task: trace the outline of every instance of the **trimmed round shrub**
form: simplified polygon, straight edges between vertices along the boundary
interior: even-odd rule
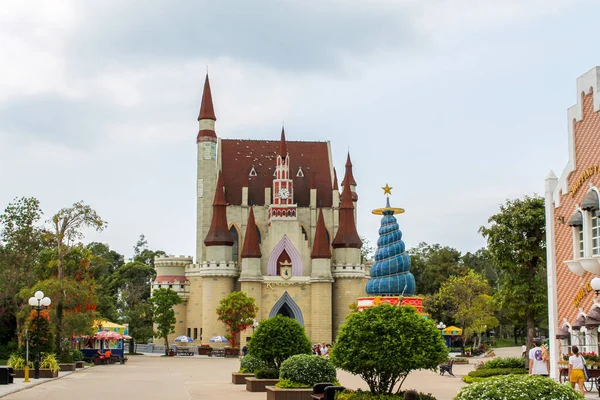
[[[340,329],[331,355],[333,364],[337,367],[353,374],[358,375],[366,382],[373,393],[394,393],[397,389],[397,385],[403,383],[407,375],[413,370],[424,369],[436,370],[439,364],[448,359],[448,350],[442,337],[432,320],[423,318],[411,307],[400,307],[382,304],[357,313],[350,314]]]
[[[366,391],[359,390],[353,391],[346,390],[336,396],[336,400],[403,400],[404,398],[405,390],[398,393],[390,394],[376,394]],[[432,394],[419,393],[421,400],[437,400]]]
[[[301,354],[292,356],[283,362],[280,368],[280,378],[289,382],[287,387],[290,387],[289,384],[299,387],[313,387],[316,383],[327,382],[336,382],[336,369],[328,359],[312,355]]]
[[[267,363],[248,354],[241,359],[240,366],[240,373],[255,373],[259,370],[269,367]]]
[[[468,376],[475,377],[480,377],[485,378],[494,376],[516,374],[524,374],[529,372],[525,369],[519,368],[483,368],[481,369],[475,370],[468,373]]]
[[[255,377],[258,379],[278,379],[279,377],[279,370],[275,368],[262,368],[264,369],[260,369],[255,372]]]
[[[526,369],[526,361],[524,358],[510,357],[498,357],[488,361],[478,366],[477,369],[486,369],[509,368],[517,368]]]
[[[507,375],[503,376],[494,377],[463,387],[453,400],[472,400],[476,399],[497,400],[547,399],[576,400],[583,399],[583,397],[569,386],[560,384],[546,377],[523,375]]]
[[[311,354],[311,344],[302,325],[294,319],[279,315],[265,320],[260,323],[253,336],[249,346],[249,352],[248,354],[266,362],[271,366],[278,369],[283,362],[288,358],[297,354]]]

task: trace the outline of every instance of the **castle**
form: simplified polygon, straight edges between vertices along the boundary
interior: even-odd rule
[[[233,291],[240,290],[254,298],[259,309],[256,321],[282,314],[295,319],[302,324],[313,342],[331,343],[339,327],[350,312],[350,305],[363,295],[368,276],[361,261],[361,241],[356,228],[356,209],[358,198],[349,154],[340,195],[329,142],[288,141],[282,128],[280,141],[222,139],[217,136],[215,129],[216,120],[209,80],[206,75],[199,117],[199,132],[197,136],[197,228],[196,263],[189,257],[162,256],[154,259],[157,276],[151,290],[168,287],[174,290],[181,296],[183,303],[174,307],[177,319],[174,336],[186,335],[204,343],[214,336],[227,334],[225,327],[217,318],[216,310],[221,300]],[[242,339],[251,335],[251,331],[242,334]]]

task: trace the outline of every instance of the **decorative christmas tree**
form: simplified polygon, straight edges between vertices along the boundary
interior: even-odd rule
[[[380,237],[377,242],[377,250],[375,254],[375,262],[370,271],[371,278],[368,282],[366,288],[367,295],[386,296],[409,296],[414,295],[416,289],[414,276],[409,272],[411,263],[410,257],[405,250],[405,245],[402,239],[402,234],[394,214],[404,213],[403,209],[390,207],[389,197],[388,196],[385,208],[373,210],[373,214],[383,215],[379,232]],[[391,189],[387,184],[384,188],[385,194],[391,194]]]
[[[415,279],[410,271],[411,259],[406,250],[395,214],[403,213],[404,209],[391,207],[388,196],[386,202],[386,207],[373,210],[372,214],[383,215],[377,243],[377,250],[375,254],[375,262],[370,270],[370,279],[367,283],[366,288],[367,297],[358,298],[358,309],[360,310],[383,303],[388,303],[393,305],[412,306],[416,308],[418,312],[422,313],[422,299],[414,296],[416,290]],[[391,187],[387,185],[383,188],[385,195],[391,195]]]

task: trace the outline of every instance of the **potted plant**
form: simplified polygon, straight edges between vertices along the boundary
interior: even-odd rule
[[[257,358],[250,355],[246,355],[241,359],[239,372],[232,372],[232,384],[246,384],[246,378],[255,376],[255,372],[261,369],[267,368],[268,366],[265,362]]]
[[[54,354],[46,353],[42,353],[42,358],[40,361],[40,378],[58,378],[58,371],[60,371],[60,367],[56,358]]]
[[[266,387],[274,385],[279,382],[279,371],[277,368],[269,367],[256,371],[255,377],[246,377],[246,390],[252,392],[266,392]]]
[[[210,345],[206,344],[200,344],[202,345],[198,346],[198,354],[201,355],[206,355],[211,356],[210,352],[211,353],[213,349]]]
[[[13,368],[15,373],[15,378],[23,378],[24,376],[25,362],[25,358],[15,353],[12,353],[7,361],[7,366]],[[28,363],[30,371],[33,369],[33,362],[31,361]]]
[[[83,353],[79,350],[75,349],[72,353],[73,359],[76,365],[76,368],[84,368]]]
[[[292,356],[283,362],[280,369],[280,381],[274,386],[266,386],[268,400],[311,400],[311,395],[313,391],[313,386],[319,383],[331,383],[336,386],[339,386],[336,376],[336,369],[328,359],[311,355],[302,354]]]
[[[76,370],[76,366],[72,351],[64,351],[60,354],[59,359],[59,365],[60,371],[74,371]]]

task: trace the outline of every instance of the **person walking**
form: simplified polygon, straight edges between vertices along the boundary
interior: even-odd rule
[[[568,375],[570,383],[572,388],[575,388],[575,384],[578,383],[580,393],[584,396],[584,388],[583,384],[585,380],[585,376],[583,370],[585,362],[584,358],[579,354],[579,350],[577,346],[572,346],[572,350],[573,354],[569,358]]]
[[[534,339],[535,346],[529,352],[529,375],[534,375],[549,376],[549,361],[544,360],[543,353],[543,349],[539,346],[541,346],[541,339]]]

